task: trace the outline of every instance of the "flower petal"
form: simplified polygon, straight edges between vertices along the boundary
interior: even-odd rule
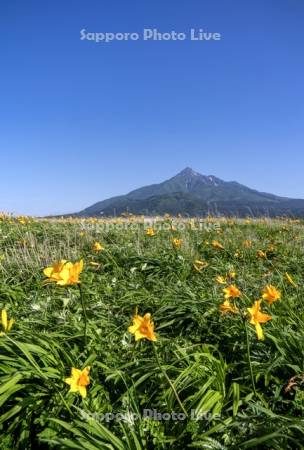
[[[78,388],[79,392],[82,397],[82,398],[86,398],[87,396],[87,391],[85,386],[79,386]]]
[[[258,340],[264,340],[264,336],[262,328],[260,324],[261,323],[257,323],[255,324],[257,336]]]

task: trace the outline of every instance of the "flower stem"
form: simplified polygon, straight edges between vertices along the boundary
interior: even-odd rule
[[[157,363],[164,377],[165,377],[169,384],[175,396],[178,403],[186,417],[188,417],[188,414],[174,386],[174,385],[167,374],[165,370],[162,366],[160,362],[158,354],[156,348],[155,344],[153,342],[153,348]]]
[[[244,323],[246,334],[246,338],[247,352],[248,360],[250,371],[252,385],[255,396],[256,395],[256,391],[254,378],[252,364],[250,354],[250,345],[249,338],[247,321],[245,320],[244,319]]]
[[[80,299],[82,307],[83,312],[84,324],[84,338],[85,348],[87,344],[87,313],[86,308],[83,291],[81,285],[82,284],[78,284],[80,295]]]

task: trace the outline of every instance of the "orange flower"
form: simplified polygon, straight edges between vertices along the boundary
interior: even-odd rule
[[[235,285],[231,284],[231,285],[223,289],[225,299],[233,298],[237,298],[240,297],[241,293],[240,291]]]
[[[220,310],[222,314],[225,314],[230,312],[236,314],[237,314],[239,310],[238,309],[233,303],[232,305],[228,299],[226,299],[223,304],[220,305]]]
[[[52,266],[44,269],[44,273],[48,279],[44,283],[52,282],[56,282],[57,285],[64,286],[78,284],[80,283],[79,276],[83,269],[83,259],[75,263],[68,262],[64,260],[59,261],[61,262],[56,263]]]
[[[46,282],[44,283],[53,281],[57,282],[60,281],[61,277],[60,278],[60,273],[64,267],[67,262],[66,260],[61,260],[57,262],[56,262],[51,266],[44,269],[43,271],[44,275],[49,279],[44,281]]]
[[[258,250],[257,253],[257,257],[261,258],[264,259],[262,258],[267,258],[267,256],[266,252],[261,251],[263,250]]]
[[[155,232],[153,228],[152,227],[148,227],[150,228],[147,228],[146,233],[146,235],[151,237],[155,235]]]
[[[174,247],[177,248],[181,247],[182,243],[182,239],[174,238],[173,237],[172,242]]]
[[[269,304],[270,305],[281,298],[281,293],[272,285],[267,285],[264,289],[262,293],[262,298],[266,300]]]
[[[133,325],[129,326],[128,331],[135,336],[135,341],[145,338],[151,341],[157,341],[156,337],[154,333],[154,325],[152,321],[151,320],[151,315],[150,313],[146,313],[143,317],[138,315],[137,313],[136,313],[132,320],[133,321]]]
[[[100,244],[102,243],[96,242],[94,242],[93,246],[93,250],[97,252],[104,250],[104,247]]]
[[[224,249],[224,247],[219,241],[215,240],[214,239],[211,243],[211,246],[212,244],[213,248],[220,249]]]
[[[250,315],[250,324],[255,325],[256,329],[257,336],[259,340],[263,340],[264,336],[262,328],[260,324],[262,323],[266,323],[268,321],[272,319],[273,318],[269,315],[261,312],[260,309],[261,300],[257,300],[259,301],[255,301],[254,305],[250,308],[247,308],[248,311]]]
[[[90,367],[87,367],[81,371],[81,370],[78,369],[73,367],[71,370],[71,377],[65,379],[65,381],[69,386],[70,384],[70,391],[68,392],[79,392],[82,397],[86,399],[87,393],[86,386],[90,385],[90,380],[89,375]]]

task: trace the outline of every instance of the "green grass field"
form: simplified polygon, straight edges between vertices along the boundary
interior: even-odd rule
[[[0,306],[15,323],[6,322],[5,312],[1,314],[0,359],[0,450],[39,449],[119,450],[162,449],[304,449],[304,262],[303,257],[304,223],[293,220],[171,219],[167,217],[152,224],[153,232],[147,233],[147,226],[139,216],[113,220],[76,219],[32,220],[2,216],[0,223]],[[79,275],[80,283],[67,281],[61,272],[62,286],[51,280],[47,284],[44,269],[63,259],[73,263],[83,260],[84,266]],[[150,312],[156,340],[144,337],[137,341],[128,329],[137,310],[138,318]],[[261,312],[271,316],[271,320],[256,326],[248,309],[261,299]],[[71,377],[71,368],[82,370],[89,367],[87,374],[71,393],[66,379]],[[224,289],[232,285],[239,290],[235,298],[227,299],[228,311],[224,312]],[[273,302],[264,295],[266,286],[273,286],[278,297]],[[257,338],[258,327],[263,330],[264,340]],[[84,385],[85,397],[77,388]]]

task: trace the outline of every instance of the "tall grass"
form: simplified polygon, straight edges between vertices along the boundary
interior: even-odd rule
[[[200,223],[198,219],[163,219],[153,225],[157,234],[151,237],[146,235],[146,226],[141,218],[127,218],[122,220],[21,220],[4,217],[0,223],[0,305],[16,322],[10,332],[0,337],[0,449],[85,449],[89,450],[112,449],[200,449],[304,449],[304,352],[303,253],[304,231],[302,222],[285,220],[264,220],[206,219]],[[236,304],[244,312],[260,297],[262,288],[267,284],[276,285],[283,297],[270,307],[264,302],[263,310],[272,315],[272,320],[263,326],[266,340],[258,342],[254,327],[241,315],[222,315],[218,309],[223,301],[223,286],[214,279],[233,271],[237,274],[233,280],[243,294]],[[44,283],[43,268],[60,259],[75,261],[84,258],[85,269],[80,278],[88,318],[86,343],[84,337],[83,311],[78,286],[62,287]],[[127,330],[136,307],[140,314],[151,312],[157,335],[156,344],[144,339],[135,343],[134,338]],[[82,368],[91,366],[87,399],[70,392],[65,380],[73,367]],[[157,420],[145,416],[148,410],[171,415],[169,420]],[[192,265],[196,259],[207,261],[208,265],[199,272]],[[123,420],[105,420],[110,413],[120,413]],[[91,247],[98,240],[105,249],[95,253]],[[172,243],[173,236],[182,239],[182,245],[176,249]],[[292,276],[298,287],[292,286],[286,278],[285,271]],[[225,248],[217,249],[211,245],[217,239]],[[257,250],[262,250],[267,256],[258,258]],[[172,414],[179,414],[179,420],[172,419]],[[250,246],[243,245],[246,240],[251,242]]]

